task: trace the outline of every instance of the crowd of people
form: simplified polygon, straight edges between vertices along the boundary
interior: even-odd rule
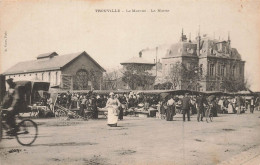
[[[69,92],[65,93],[58,94],[57,98],[56,103],[68,109],[80,109],[80,113],[79,114],[83,116],[85,110],[89,110],[94,112],[94,118],[97,118],[98,113],[98,109],[106,107],[107,102],[108,100],[111,96],[108,94],[97,94],[91,91],[87,93],[71,93],[68,91]],[[132,108],[134,108],[141,104],[144,105],[145,109],[147,110],[149,106],[149,105],[156,104],[159,102],[159,97],[155,95],[156,96],[145,96],[141,94],[131,93],[129,95],[125,93],[121,93],[123,94],[114,94],[114,97],[118,99],[120,103],[119,112],[119,119],[123,119],[123,114],[125,110]],[[52,103],[51,100],[50,103]]]
[[[72,93],[68,91],[65,93],[59,93],[54,101],[49,93],[40,91],[33,97],[35,98],[39,97],[41,99],[36,99],[41,103],[33,103],[49,107],[52,112],[55,113],[54,105],[56,104],[64,107],[70,110],[74,109],[79,110],[79,113],[84,119],[86,111],[93,113],[92,118],[97,119],[99,114],[98,111],[103,108],[107,109],[108,125],[111,126],[117,126],[117,119],[122,120],[124,115],[127,115],[127,112],[135,112],[135,110],[150,111],[151,107],[156,109],[158,111],[156,116],[161,119],[164,119],[171,122],[176,113],[179,113],[183,115],[183,121],[186,121],[186,115],[187,117],[187,121],[190,121],[190,116],[193,114],[197,114],[197,122],[203,121],[203,117],[206,117],[206,122],[211,114],[216,117],[218,113],[237,113],[238,115],[248,110],[253,114],[255,109],[259,111],[259,97],[253,96],[248,97],[239,95],[233,96],[218,96],[214,95],[206,96],[201,93],[197,96],[191,95],[188,92],[183,95],[178,95],[170,94],[165,97],[159,93],[153,94],[136,93],[132,92],[128,93],[115,94],[112,92],[109,94],[100,94],[90,91],[87,93]],[[8,79],[7,82],[10,88],[4,100],[3,108],[9,109],[13,113],[8,113],[7,117],[11,128],[14,128],[14,117],[18,112],[18,108],[25,107],[26,103],[23,92],[21,91],[22,87],[17,86],[12,79]]]
[[[198,96],[191,96],[187,93],[183,96],[174,96],[172,95],[159,103],[160,106],[158,106],[159,118],[168,120],[169,121],[173,120],[173,117],[176,113],[176,111],[183,114],[183,121],[185,121],[185,117],[187,113],[188,122],[190,119],[190,114],[197,114],[197,122],[203,121],[203,117],[206,117],[207,122],[210,114],[216,117],[218,113],[234,113],[239,114],[244,113],[248,109],[252,114],[256,108],[259,110],[259,97],[250,97],[246,98],[239,95],[231,97],[210,95],[212,96],[205,96],[201,94]]]
[[[240,114],[245,112],[248,108],[252,114],[259,103],[259,98],[252,97],[248,99],[239,95],[231,97],[232,96],[207,96],[200,94],[197,96],[189,95],[189,93],[182,95],[169,95],[164,98],[158,94],[154,94],[146,95],[142,93],[134,93],[134,92],[118,94],[98,94],[91,91],[87,93],[70,93],[69,91],[66,93],[62,93],[58,95],[56,103],[61,105],[69,109],[79,109],[79,115],[84,116],[86,110],[92,111],[94,119],[98,118],[98,108],[109,108],[108,100],[112,98],[117,100],[111,101],[118,104],[117,113],[118,119],[122,120],[124,115],[126,115],[129,110],[133,111],[138,108],[144,111],[148,111],[149,107],[156,107],[157,111],[157,117],[169,121],[173,121],[173,117],[177,113],[183,114],[183,121],[186,121],[186,115],[187,117],[187,121],[190,121],[190,116],[197,113],[197,122],[203,121],[203,117],[205,117],[207,122],[210,114],[216,117],[218,113],[235,113]]]

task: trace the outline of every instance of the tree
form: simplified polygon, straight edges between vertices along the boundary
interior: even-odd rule
[[[250,87],[249,86],[248,82],[243,80],[244,79],[235,79],[232,77],[223,77],[223,79],[221,85],[221,89],[224,91],[235,92],[244,90],[248,90],[246,89]]]
[[[165,82],[161,84],[159,83],[155,85],[154,84],[154,89],[161,90],[172,89],[173,84],[170,82]]]
[[[123,82],[127,83],[129,87],[133,90],[137,89],[138,88],[147,89],[151,88],[149,87],[154,84],[155,80],[155,76],[148,72],[149,67],[147,67],[143,65],[128,65],[124,67],[126,68],[125,69],[123,73],[122,80]]]
[[[118,71],[114,70],[112,72],[106,73],[105,74],[103,78],[104,84],[103,89],[106,89],[113,90],[117,89],[118,85],[119,75]]]
[[[100,83],[101,82],[99,82],[101,77],[100,76],[99,71],[91,69],[89,73],[89,78],[92,84],[91,83],[92,88],[97,89],[101,88],[99,87]]]
[[[171,82],[172,84],[171,90],[172,89],[176,89],[178,88],[176,87],[181,88],[181,82],[183,75],[183,71],[184,69],[182,64],[178,62],[174,64],[170,69],[170,74],[166,77],[168,78],[168,82]]]
[[[203,69],[202,65],[198,66],[194,63],[194,65],[192,62],[192,65],[186,66],[182,63],[181,62],[177,62],[171,66],[169,74],[166,77],[166,82],[172,83],[172,85],[170,89],[181,89],[185,86],[186,87],[185,89],[191,90],[196,88],[198,84],[198,81],[202,79],[203,77]]]

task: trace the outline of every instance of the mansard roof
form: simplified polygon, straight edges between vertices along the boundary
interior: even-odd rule
[[[226,41],[221,41],[213,39],[205,38],[203,38],[200,42],[200,52],[199,57],[210,57],[215,56],[215,57],[231,59],[241,60],[241,56],[237,50],[236,48],[231,48],[230,46],[230,42]],[[197,48],[198,41],[188,42],[181,42],[183,41],[176,43],[171,45],[168,50],[164,58],[179,57],[185,56],[188,57],[198,57]]]
[[[173,57],[186,56],[197,57],[197,52],[196,54],[197,49],[197,45],[196,43],[186,42],[179,42],[175,44],[173,44],[171,45],[167,52],[165,57],[167,58],[168,57]]]

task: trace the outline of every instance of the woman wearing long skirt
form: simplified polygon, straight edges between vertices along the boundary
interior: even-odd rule
[[[118,99],[114,97],[114,93],[112,92],[110,93],[110,97],[107,101],[106,106],[108,110],[107,123],[110,127],[115,127],[117,126],[118,118],[118,108],[120,105],[120,103]]]
[[[229,102],[228,107],[228,113],[234,113],[233,107],[231,102],[230,104]]]

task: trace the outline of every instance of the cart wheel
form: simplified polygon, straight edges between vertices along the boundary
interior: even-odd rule
[[[61,117],[67,117],[67,113],[65,111],[61,110],[60,112],[59,110],[58,116]]]

